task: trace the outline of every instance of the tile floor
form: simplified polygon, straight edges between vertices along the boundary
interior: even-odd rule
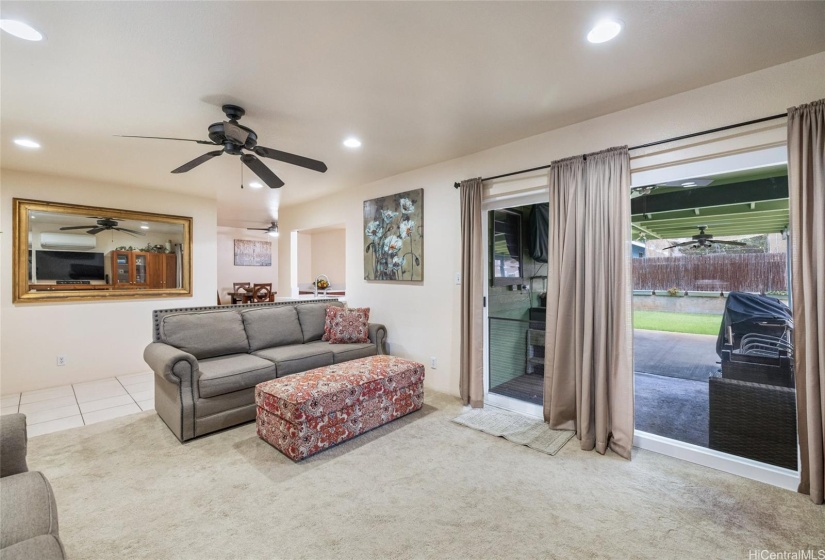
[[[134,374],[34,391],[25,392],[21,394],[3,395],[0,399],[0,413],[5,414],[20,412],[26,414],[28,436],[30,437],[94,423],[126,415],[154,409],[154,374],[150,372]]]

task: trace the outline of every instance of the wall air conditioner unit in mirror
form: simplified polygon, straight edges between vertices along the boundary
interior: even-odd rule
[[[43,249],[76,250],[91,250],[96,248],[96,237],[92,235],[87,235],[44,232],[40,234],[40,244]]]

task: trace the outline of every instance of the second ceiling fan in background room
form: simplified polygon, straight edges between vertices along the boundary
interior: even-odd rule
[[[272,221],[270,226],[266,228],[246,228],[247,230],[256,231],[262,231],[273,237],[278,237],[279,233],[278,226],[278,221]]]
[[[328,167],[321,161],[257,145],[257,135],[253,130],[238,123],[239,119],[245,114],[245,110],[239,106],[227,104],[222,106],[222,110],[229,120],[212,124],[208,128],[209,140],[199,140],[178,138],[123,135],[121,137],[186,141],[215,146],[221,146],[222,149],[208,152],[192,160],[173,170],[172,173],[184,173],[224,153],[241,156],[241,162],[256,174],[268,186],[273,189],[282,187],[285,183],[260,160],[256,155],[324,173]],[[250,151],[254,153],[244,153],[243,150]]]

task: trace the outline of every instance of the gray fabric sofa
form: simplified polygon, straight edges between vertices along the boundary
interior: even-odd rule
[[[373,355],[385,353],[386,328],[378,324],[369,324],[369,344],[332,344],[322,341],[327,305],[344,306],[338,300],[324,302],[278,303],[163,310],[154,311],[154,341],[145,348],[144,358],[155,373],[155,410],[181,442],[255,419],[254,388],[261,382],[315,368]]]
[[[58,522],[55,498],[50,484],[42,473],[28,470],[26,458],[27,448],[26,418],[24,414],[11,414],[0,417],[0,520],[0,560],[36,560],[65,559],[65,553],[58,535]]]

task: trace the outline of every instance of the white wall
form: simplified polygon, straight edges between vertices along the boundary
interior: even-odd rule
[[[311,265],[313,281],[320,274],[325,274],[329,279],[331,284],[341,285],[346,282],[346,231],[341,229],[316,232],[311,235]]]
[[[232,284],[240,282],[261,283],[272,283],[272,291],[278,291],[278,240],[263,233],[252,232],[245,229],[220,226],[218,230],[217,239],[217,266],[218,288],[221,295],[222,303],[230,303],[230,299],[227,293],[232,290]],[[272,265],[267,267],[261,266],[234,266],[234,242],[236,240],[264,241],[271,242],[272,250]]]
[[[314,280],[312,266],[312,238],[311,234],[298,232],[297,236],[298,256],[298,271],[297,280],[299,284],[303,284],[312,283]]]
[[[75,179],[2,170],[0,177],[0,221],[3,225],[0,264],[0,392],[6,394],[104,378],[149,370],[142,357],[143,350],[152,338],[152,309],[214,305],[217,286],[216,246],[217,204],[212,200],[154,190]],[[32,303],[12,305],[12,201],[13,197],[187,216],[193,217],[193,297],[81,303]],[[57,354],[66,355],[68,365],[56,367]]]
[[[458,395],[459,361],[460,287],[454,284],[454,273],[460,269],[459,197],[453,186],[454,181],[476,176],[489,176],[547,164],[556,159],[619,145],[635,145],[780,113],[789,107],[825,97],[825,52],[799,60],[666,98],[481,152],[349,189],[341,193],[301,205],[282,208],[279,217],[282,232],[308,229],[343,220],[346,226],[347,263],[346,268],[347,300],[351,306],[371,306],[371,320],[387,324],[389,345],[394,354],[427,364],[426,386],[433,389]],[[417,188],[424,188],[425,255],[424,280],[419,283],[366,282],[363,277],[363,200]],[[288,285],[290,274],[290,243],[283,238],[279,244],[281,285]],[[438,370],[429,368],[430,356],[438,358]],[[369,149],[369,138],[364,138],[364,150]]]

